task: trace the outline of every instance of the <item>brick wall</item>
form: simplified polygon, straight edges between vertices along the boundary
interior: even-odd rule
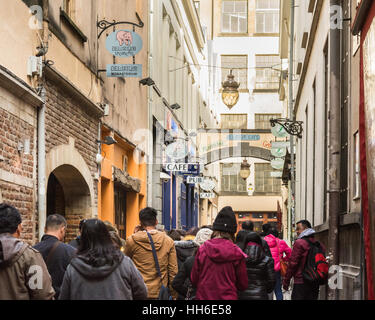
[[[98,127],[99,119],[94,115],[81,106],[75,101],[61,88],[52,82],[48,80],[46,86],[47,91],[46,122],[46,154],[53,148],[62,144],[69,144],[69,137],[75,138],[75,147],[84,159],[93,177],[97,169],[95,158],[98,151],[98,146],[96,142],[98,131]],[[84,217],[78,213],[69,214],[69,212],[66,212],[66,217],[68,224],[68,228],[66,237],[66,241],[72,240],[78,232],[79,221]],[[97,184],[94,182],[95,202],[97,206]],[[69,202],[66,198],[64,202]]]
[[[5,173],[10,173],[9,179],[5,180],[0,179],[0,187],[3,202],[7,203],[17,208],[22,213],[23,227],[23,231],[21,235],[22,239],[32,244],[34,240],[35,206],[34,187],[29,183],[35,178],[33,174],[34,170],[35,160],[33,156],[34,144],[34,137],[35,129],[33,126],[7,111],[2,109],[0,104],[0,156],[3,160],[0,163],[0,170]],[[30,139],[30,155],[26,155],[18,152],[18,143],[21,142],[23,143],[25,138]],[[17,175],[17,183],[13,178]],[[26,186],[26,181],[28,181],[29,185]]]

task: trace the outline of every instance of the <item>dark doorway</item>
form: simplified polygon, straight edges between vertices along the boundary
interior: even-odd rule
[[[123,188],[115,187],[114,191],[115,203],[115,225],[119,232],[119,234],[122,239],[126,239],[126,192]]]
[[[47,215],[58,214],[65,216],[65,197],[62,185],[60,183],[56,177],[52,172],[48,180],[47,191]]]

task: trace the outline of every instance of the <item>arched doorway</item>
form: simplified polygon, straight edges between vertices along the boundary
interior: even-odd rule
[[[89,187],[81,173],[76,168],[71,165],[64,164],[52,171],[48,178],[47,193],[47,215],[54,214],[59,214],[64,215],[68,223],[68,226],[66,234],[66,241],[70,241],[76,237],[80,220],[91,216],[91,196]]]

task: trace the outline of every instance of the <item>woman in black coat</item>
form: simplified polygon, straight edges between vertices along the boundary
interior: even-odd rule
[[[262,245],[262,241],[259,235],[253,231],[247,234],[245,240],[243,250],[248,256],[246,263],[248,278],[248,286],[247,290],[240,292],[239,297],[240,300],[268,300],[268,294],[274,290],[276,280],[275,276],[273,259],[265,255]]]

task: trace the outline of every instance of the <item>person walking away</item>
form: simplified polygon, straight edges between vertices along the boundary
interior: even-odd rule
[[[252,221],[248,220],[242,223],[242,229],[243,231],[241,232],[248,232],[246,233],[253,232],[254,232],[254,225]],[[265,241],[263,237],[261,237],[262,245],[264,251],[266,255],[272,258],[272,255],[269,247],[267,242]],[[238,237],[238,235],[241,231],[239,231],[237,235]],[[245,238],[244,235],[243,238]]]
[[[294,300],[317,300],[319,293],[319,284],[315,283],[309,283],[304,280],[303,273],[310,247],[310,243],[314,244],[317,242],[314,236],[316,231],[311,226],[310,222],[306,220],[302,220],[298,222],[296,231],[297,235],[297,239],[294,244],[288,266],[287,272],[283,280],[283,286],[284,290],[288,290],[289,288],[291,278],[294,278],[294,284],[291,299]],[[320,244],[323,251],[325,250],[324,246]]]
[[[268,235],[265,236],[264,240],[268,243],[274,262],[274,266],[276,278],[275,288],[274,289],[275,295],[277,300],[283,300],[282,286],[281,266],[282,260],[288,262],[291,256],[291,249],[284,240],[278,239],[278,233],[276,229],[273,228],[268,231]]]
[[[143,277],[148,289],[148,299],[158,299],[162,283],[167,289],[168,287],[173,297],[177,298],[177,294],[172,287],[172,282],[178,271],[176,252],[174,242],[166,233],[155,230],[158,224],[157,217],[157,213],[155,209],[148,207],[141,210],[139,214],[140,226],[134,231],[138,231],[126,239],[125,254],[131,258]],[[156,267],[151,244],[148,236],[148,232],[153,240],[162,277],[161,280]]]
[[[76,249],[69,245],[63,243],[66,231],[67,223],[64,217],[57,214],[47,216],[45,229],[45,233],[42,238],[40,243],[39,243],[33,247],[41,253],[46,264],[50,275],[52,279],[52,284],[55,291],[55,298],[58,299],[65,272],[75,254]]]
[[[69,245],[75,248],[75,249],[79,249],[78,248],[80,244],[80,241],[82,229],[82,226],[85,220],[84,219],[79,222],[79,233],[76,238],[69,242]]]
[[[106,226],[107,229],[114,244],[119,248],[121,252],[124,252],[125,244],[126,244],[125,240],[120,237],[119,232],[117,229],[111,222],[107,221],[103,221]]]
[[[246,265],[248,280],[248,285],[246,289],[239,293],[239,300],[269,300],[269,295],[273,290],[276,282],[273,259],[265,254],[262,245],[261,237],[256,232],[249,232],[245,239],[245,245],[243,249],[244,252],[247,256],[246,261]]]
[[[196,292],[191,283],[190,276],[191,278],[191,273],[195,260],[195,256],[197,252],[199,247],[206,241],[210,239],[213,231],[208,228],[201,228],[198,232],[193,242],[195,246],[195,250],[191,256],[186,258],[186,259],[179,269],[177,274],[173,281],[172,286],[179,294],[178,299],[181,300],[193,300],[195,296]]]
[[[218,214],[213,225],[213,232],[210,240],[206,241],[199,249],[196,255],[192,272],[191,273],[191,280],[193,287],[197,288],[196,295],[196,300],[238,300],[238,291],[242,291],[246,289],[248,285],[248,280],[245,261],[247,256],[238,246],[234,244],[235,235],[237,228],[237,223],[235,215],[231,207],[224,207]]]
[[[178,270],[180,270],[180,269],[187,258],[192,256],[195,252],[198,247],[194,241],[196,237],[192,240],[186,240],[174,241],[177,257],[178,266]]]
[[[40,253],[28,244],[23,242],[19,239],[22,231],[22,220],[20,212],[16,208],[4,203],[0,205],[0,300],[52,300],[55,294],[55,292],[52,286],[52,282],[45,263]]]
[[[188,240],[194,240],[194,239],[196,235],[199,230],[199,228],[197,227],[191,227],[187,232],[183,240],[187,241]]]
[[[142,300],[147,298],[147,288],[141,275],[129,257],[125,256],[113,242],[107,229],[105,224],[101,221],[97,219],[88,219],[83,223],[82,228],[81,243],[77,253],[77,257],[73,258],[66,271],[60,293],[59,300]]]

